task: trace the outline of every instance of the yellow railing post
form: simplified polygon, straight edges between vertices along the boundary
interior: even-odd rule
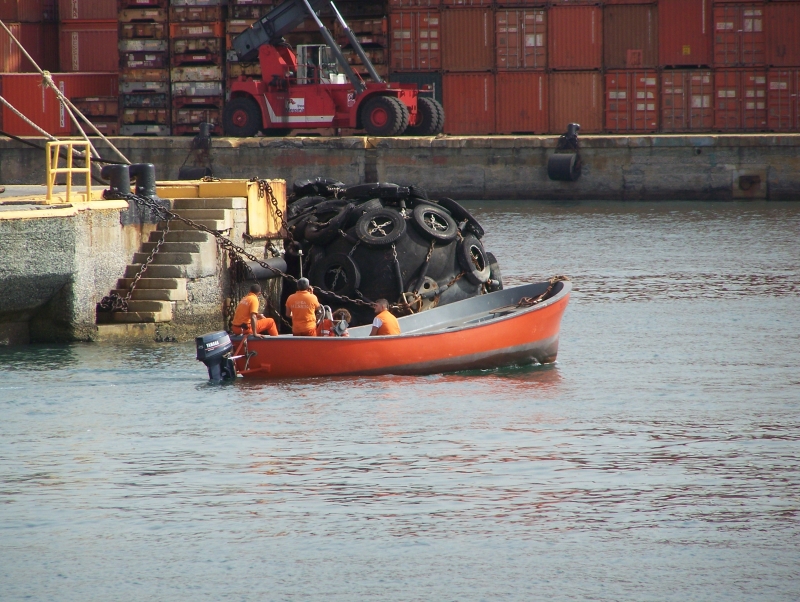
[[[59,173],[66,173],[66,201],[71,202],[72,186],[72,173],[86,173],[86,202],[91,201],[91,147],[89,142],[83,141],[50,141],[46,143],[47,201],[52,200],[54,184]],[[74,147],[83,147],[85,167],[80,168],[73,166]],[[67,151],[66,168],[59,168],[60,151],[63,146]]]

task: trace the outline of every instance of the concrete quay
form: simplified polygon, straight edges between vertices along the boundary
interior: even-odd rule
[[[211,154],[215,175],[224,178],[250,178],[254,176],[284,179],[288,182],[307,177],[328,176],[349,183],[380,181],[422,185],[432,196],[449,196],[457,199],[608,200],[724,200],[747,199],[790,200],[800,199],[800,134],[711,134],[693,135],[580,136],[583,176],[576,182],[553,182],[547,178],[546,165],[558,142],[557,136],[423,137],[372,138],[368,137],[214,138]],[[144,138],[113,138],[114,143],[134,162],[153,162],[157,167],[159,179],[175,179],[189,151],[191,137]],[[41,183],[44,179],[43,152],[6,139],[0,142],[0,184]]]

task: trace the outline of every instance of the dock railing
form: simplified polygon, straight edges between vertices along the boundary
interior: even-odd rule
[[[66,174],[66,201],[70,203],[72,191],[72,175],[84,173],[86,177],[86,202],[91,201],[91,144],[87,141],[60,141],[50,141],[46,142],[47,201],[53,200],[53,190],[58,174]],[[85,167],[77,167],[73,166],[74,151],[75,147],[83,148],[83,156],[79,158],[85,162]],[[62,147],[66,149],[66,167],[59,167],[59,160]]]

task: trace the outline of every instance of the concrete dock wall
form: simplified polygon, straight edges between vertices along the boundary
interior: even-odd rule
[[[422,185],[434,196],[448,196],[459,199],[530,199],[721,200],[746,199],[793,200],[800,199],[800,134],[745,134],[731,135],[584,136],[580,138],[583,175],[577,182],[552,182],[546,176],[546,164],[558,141],[555,136],[496,136],[492,137],[386,138],[349,137],[337,138],[213,138],[212,156],[215,175],[225,178],[267,177],[293,180],[321,175],[352,183],[377,180]],[[157,165],[159,179],[175,179],[189,151],[191,137],[175,138],[115,138],[114,142],[133,162],[146,161]],[[44,153],[9,140],[0,141],[0,184],[44,182]]]

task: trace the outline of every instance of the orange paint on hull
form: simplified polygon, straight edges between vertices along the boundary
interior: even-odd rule
[[[246,378],[288,378],[353,375],[401,374],[427,374],[469,369],[487,369],[511,364],[550,363],[556,360],[561,319],[570,298],[568,282],[561,292],[540,304],[513,314],[458,328],[383,337],[352,336],[348,338],[318,337],[303,338],[287,336],[247,340],[247,349],[258,353],[246,363],[245,358],[236,359],[237,371]],[[244,346],[238,341],[234,343],[235,355],[243,353]]]

